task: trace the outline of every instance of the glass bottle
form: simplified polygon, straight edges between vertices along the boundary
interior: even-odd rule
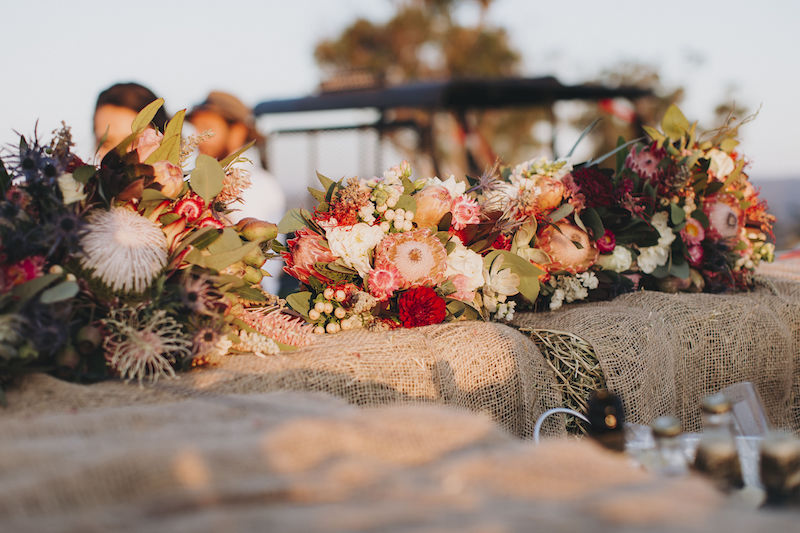
[[[738,451],[734,438],[731,404],[723,394],[714,394],[704,398],[701,404],[704,431],[698,445],[693,468],[711,478],[720,489],[726,491],[744,487]]]
[[[654,466],[655,470],[659,473],[666,476],[679,476],[687,473],[687,464],[682,445],[681,438],[682,432],[679,420],[673,416],[661,416],[654,420],[651,427],[656,448],[657,456]]]
[[[761,443],[760,456],[760,478],[766,494],[764,506],[800,506],[800,440],[785,432],[774,432],[767,435]]]

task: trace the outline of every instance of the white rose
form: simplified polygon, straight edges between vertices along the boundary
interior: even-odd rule
[[[456,242],[456,248],[447,256],[447,267],[444,275],[449,278],[460,274],[465,276],[468,280],[468,291],[473,291],[484,285],[483,266],[483,259],[481,255],[465,247],[460,242]]]
[[[64,204],[68,205],[85,199],[84,185],[74,179],[72,173],[65,173],[58,177],[57,181],[62,195]]]
[[[352,226],[341,226],[326,229],[326,236],[331,252],[341,258],[346,265],[354,269],[363,277],[372,269],[369,260],[369,252],[373,250],[384,236],[383,230],[378,226],[373,226],[363,223],[358,223]]]
[[[647,274],[651,273],[658,267],[666,264],[668,257],[668,249],[658,246],[653,246],[641,249],[639,257],[637,259],[637,263],[641,271]]]
[[[709,169],[718,180],[722,181],[734,170],[735,164],[730,155],[723,151],[716,149],[712,149],[707,154],[707,156],[710,161]]]
[[[630,250],[623,246],[617,245],[611,254],[603,254],[598,257],[597,263],[602,269],[617,272],[623,272],[630,269],[632,262],[632,255]]]

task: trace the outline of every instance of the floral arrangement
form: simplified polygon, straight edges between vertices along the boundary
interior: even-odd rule
[[[647,127],[648,138],[620,143],[616,150],[599,159],[573,166],[566,161],[533,160],[511,167],[496,169],[477,179],[412,179],[408,164],[388,170],[381,178],[334,181],[319,175],[324,190],[310,190],[319,203],[314,212],[291,210],[278,227],[282,233],[295,233],[282,254],[286,272],[300,281],[303,287],[286,301],[322,334],[363,327],[378,329],[419,326],[469,318],[511,320],[519,305],[537,309],[558,309],[566,302],[606,299],[640,288],[669,291],[724,291],[751,287],[753,271],[760,261],[773,258],[772,229],[773,219],[745,174],[746,161],[736,151],[738,126],[722,128],[702,138],[674,105],[664,116],[661,131]],[[616,156],[613,167],[600,166],[612,156]]]
[[[305,289],[289,296],[286,301],[321,333],[361,328],[381,329],[422,326],[455,319],[480,318],[511,319],[516,303],[509,298],[520,293],[531,301],[536,299],[540,269],[508,251],[493,249],[492,244],[499,234],[493,221],[487,220],[474,191],[466,191],[466,184],[452,177],[444,181],[434,178],[410,181],[411,169],[406,162],[384,173],[382,178],[363,179],[353,178],[336,182],[319,174],[323,190],[310,190],[319,204],[313,213],[298,209],[291,210],[278,226],[282,233],[294,233],[282,255],[286,264],[284,270],[303,284]]]
[[[0,165],[0,384],[27,370],[49,370],[69,379],[94,380],[114,375],[139,380],[174,374],[175,370],[206,364],[228,353],[247,352],[270,353],[309,342],[310,327],[283,313],[280,300],[261,291],[262,266],[272,253],[278,227],[265,221],[245,219],[232,226],[228,216],[249,180],[246,172],[237,166],[242,150],[221,161],[199,154],[190,173],[182,169],[200,138],[182,139],[183,110],[172,119],[161,133],[148,125],[163,101],[158,100],[142,111],[134,121],[131,134],[96,165],[87,165],[73,153],[70,131],[65,125],[48,145],[22,137],[18,149]]]

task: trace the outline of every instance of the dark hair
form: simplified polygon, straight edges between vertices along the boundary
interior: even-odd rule
[[[98,96],[95,108],[95,113],[102,105],[109,105],[126,108],[138,112],[145,108],[149,104],[158,98],[150,89],[134,82],[118,83],[102,91]],[[168,114],[162,105],[155,115],[152,122],[160,131],[163,131],[168,120]]]

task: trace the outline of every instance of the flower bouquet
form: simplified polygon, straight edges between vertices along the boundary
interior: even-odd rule
[[[279,300],[261,291],[262,265],[271,255],[278,227],[267,222],[247,218],[233,226],[227,218],[248,181],[246,172],[233,165],[239,161],[240,151],[221,161],[200,154],[190,173],[182,169],[200,138],[182,139],[183,110],[171,120],[162,134],[148,125],[163,101],[158,100],[143,110],[133,123],[131,134],[104,157],[98,166],[86,164],[73,154],[69,128],[63,127],[48,146],[22,137],[18,150],[0,165],[0,378],[4,382],[24,371],[49,370],[69,379],[94,380],[113,375],[139,380],[174,374],[175,369],[202,365],[230,352],[274,353],[283,348],[308,343],[308,327],[281,312]]]
[[[313,325],[318,333],[360,328],[383,329],[421,326],[440,323],[446,320],[488,318],[509,319],[513,316],[515,303],[510,297],[520,294],[531,300],[537,299],[539,270],[535,265],[505,250],[492,249],[492,244],[499,234],[495,224],[477,201],[474,193],[452,177],[445,181],[435,178],[410,181],[411,167],[405,163],[385,172],[382,178],[363,179],[353,178],[336,182],[319,174],[322,190],[310,189],[319,204],[313,213],[297,209],[291,210],[281,222],[279,231],[294,234],[282,254],[286,264],[284,270],[302,283],[305,290],[289,295],[287,303]]]
[[[567,161],[534,160],[488,173],[478,179],[412,179],[408,164],[387,171],[382,178],[333,181],[320,175],[323,190],[310,190],[319,203],[314,213],[293,209],[278,227],[282,233],[296,232],[283,253],[287,271],[305,286],[286,300],[313,325],[318,333],[365,327],[377,328],[410,327],[471,318],[510,320],[518,307],[557,309],[567,302],[608,299],[639,288],[669,291],[719,291],[752,287],[752,272],[761,260],[772,260],[772,218],[744,172],[746,161],[735,152],[738,126],[722,128],[702,138],[674,105],[665,115],[661,131],[647,127],[648,138],[619,143],[618,149],[596,160],[573,166]],[[614,167],[599,166],[616,155]]]

